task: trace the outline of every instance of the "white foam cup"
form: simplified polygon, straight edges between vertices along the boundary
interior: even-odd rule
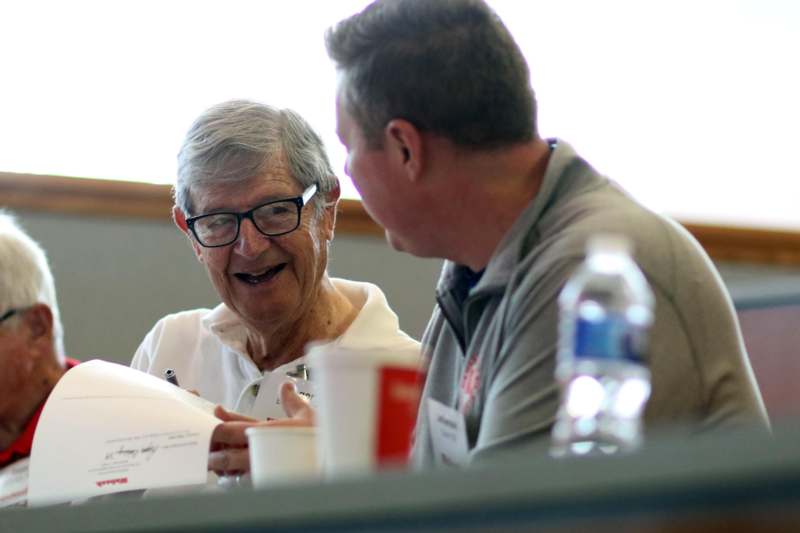
[[[324,475],[329,477],[363,474],[380,468],[404,465],[407,461],[417,414],[422,382],[419,355],[406,351],[394,352],[387,350],[350,350],[322,346],[311,350],[308,359],[316,393],[315,399],[318,434],[318,455]]]
[[[316,427],[261,427],[257,426],[245,429],[248,440],[251,475],[254,488],[258,489],[288,482],[303,481],[319,477],[319,470],[316,452]]]

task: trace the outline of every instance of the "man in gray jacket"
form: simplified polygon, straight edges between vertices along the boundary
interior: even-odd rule
[[[633,242],[636,260],[656,295],[656,315],[646,359],[652,373],[653,390],[645,415],[646,427],[680,423],[699,431],[742,424],[767,425],[765,412],[744,348],[731,302],[713,265],[695,240],[680,225],[643,207],[591,167],[564,140],[539,138],[536,123],[536,105],[526,62],[511,35],[493,11],[481,0],[380,0],[329,30],[326,45],[339,73],[337,100],[338,135],[348,151],[346,170],[360,192],[367,212],[385,228],[387,239],[395,248],[420,256],[447,259],[437,290],[437,305],[422,341],[430,367],[419,414],[414,455],[419,464],[429,464],[438,457],[431,436],[430,403],[451,422],[463,421],[467,435],[462,458],[468,462],[499,449],[547,442],[560,397],[554,376],[557,335],[557,295],[584,257],[585,242],[594,232],[622,233]]]

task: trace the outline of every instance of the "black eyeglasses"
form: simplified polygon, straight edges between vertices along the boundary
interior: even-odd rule
[[[16,314],[21,310],[18,309],[10,309],[0,317],[0,323],[2,323]]]
[[[185,221],[199,244],[205,247],[219,247],[226,246],[236,241],[239,235],[242,219],[249,219],[260,233],[266,236],[273,237],[290,233],[299,227],[301,218],[301,211],[317,191],[317,185],[314,184],[305,189],[301,196],[282,200],[273,201],[257,206],[250,210],[242,213],[228,212],[212,213],[189,218]]]

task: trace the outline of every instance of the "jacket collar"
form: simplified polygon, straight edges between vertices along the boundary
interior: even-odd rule
[[[498,244],[480,280],[472,289],[467,291],[471,295],[481,293],[502,291],[508,283],[520,260],[539,240],[538,223],[550,207],[581,185],[586,176],[597,174],[586,161],[581,158],[570,145],[561,139],[546,139],[552,150],[540,189],[535,197],[520,215]],[[437,287],[437,295],[464,293],[464,284],[467,278],[467,267],[446,260]]]

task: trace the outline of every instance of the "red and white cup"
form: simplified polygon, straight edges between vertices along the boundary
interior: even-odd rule
[[[309,364],[314,385],[318,432],[317,436],[318,454],[324,476],[357,475],[388,467],[402,467],[408,462],[423,380],[418,354],[400,353],[384,350],[346,350],[339,348],[321,347],[310,351]]]

